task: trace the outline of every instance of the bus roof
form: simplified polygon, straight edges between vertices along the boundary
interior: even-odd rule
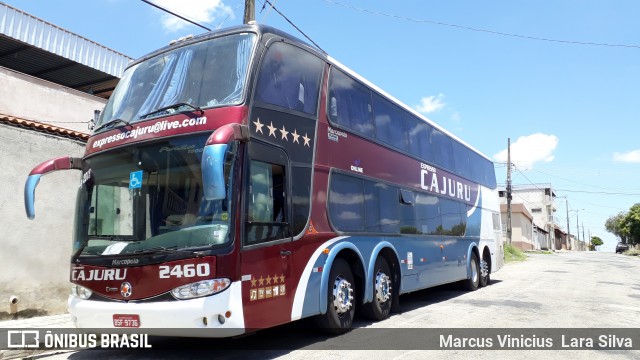
[[[187,36],[162,48],[156,50],[140,58],[129,64],[130,66],[173,48],[179,47],[217,37],[240,32],[253,32],[257,34],[272,34],[289,40],[303,46],[336,67],[343,71],[402,108],[450,137],[491,162],[490,158],[469,144],[404,103],[386,92],[368,80],[327,54],[322,50],[290,34],[276,28],[266,25],[258,24],[256,25],[241,25],[208,32],[195,36]]]

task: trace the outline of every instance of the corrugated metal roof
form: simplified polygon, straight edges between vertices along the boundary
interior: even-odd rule
[[[27,44],[47,51],[78,63],[85,65],[116,77],[120,78],[128,63],[133,59],[97,43],[80,36],[0,2],[0,34],[13,38]]]
[[[31,129],[38,131],[61,136],[85,142],[89,139],[89,135],[84,133],[39,122],[15,117],[7,115],[0,114],[0,123],[3,123],[15,126]]]
[[[108,99],[119,80],[125,68],[133,59],[97,43],[63,29],[3,3],[0,3],[0,67],[4,67],[71,88]]]

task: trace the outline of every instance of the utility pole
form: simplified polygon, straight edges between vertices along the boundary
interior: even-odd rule
[[[566,196],[565,195],[566,211],[567,230],[567,247],[571,247],[571,238],[569,222],[569,217],[568,200]]]
[[[244,19],[243,23],[246,24],[255,23],[255,0],[245,0]]]
[[[579,211],[580,210],[576,211],[576,219],[577,233],[576,231],[578,242],[580,241],[580,236],[579,219]]]
[[[582,231],[583,239],[585,239],[585,241],[588,239],[585,237],[584,224],[582,221]],[[590,243],[590,236],[588,240],[589,240]]]
[[[510,246],[512,242],[512,216],[511,201],[512,197],[511,174],[511,169],[510,146],[510,138],[508,138],[508,144],[507,173],[506,186],[507,208],[507,242]]]

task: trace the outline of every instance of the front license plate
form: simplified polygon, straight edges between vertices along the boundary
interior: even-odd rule
[[[113,314],[113,323],[114,327],[123,328],[136,328],[140,327],[140,320],[139,315],[135,314]]]

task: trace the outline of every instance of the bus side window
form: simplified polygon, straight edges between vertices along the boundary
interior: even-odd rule
[[[256,100],[270,104],[310,114],[316,114],[317,108],[320,80],[324,64],[320,59],[299,48],[282,43],[276,43],[268,48],[259,72],[255,96]]]
[[[285,203],[285,169],[283,165],[272,164],[251,159],[250,169],[247,227],[247,244],[253,244],[286,237],[287,221],[287,215]]]
[[[440,200],[438,197],[428,194],[418,193],[415,199],[416,203],[416,219],[417,229],[419,233],[427,235],[437,235],[442,229],[442,216],[440,212]]]
[[[330,96],[328,114],[332,122],[349,128],[360,134],[370,137],[374,137],[374,129],[373,114],[371,100],[371,92],[361,84],[334,68],[331,72],[330,83]]]

